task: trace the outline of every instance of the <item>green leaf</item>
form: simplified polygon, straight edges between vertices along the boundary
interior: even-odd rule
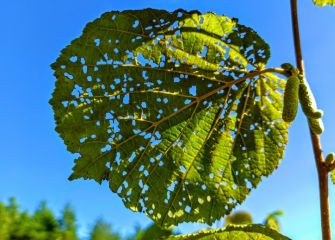
[[[330,174],[330,177],[333,184],[335,184],[335,170],[332,170]]]
[[[322,6],[320,7],[328,5],[334,6],[335,4],[335,0],[313,0],[314,4],[318,6]]]
[[[173,234],[173,230],[172,228],[168,229],[163,229],[161,228],[156,224],[155,223],[145,229],[143,231],[139,236],[137,236],[136,240],[159,240],[167,237]]]
[[[229,213],[235,206],[243,201],[252,188],[256,187],[263,177],[271,174],[282,158],[287,140],[287,125],[281,118],[283,89],[286,82],[266,70],[262,70],[270,55],[269,47],[253,30],[240,24],[234,19],[212,13],[187,12],[180,10],[170,13],[162,10],[147,9],[141,10],[106,13],[85,27],[82,35],[65,48],[53,66],[57,80],[51,103],[55,114],[56,128],[70,152],[78,154],[70,179],[93,179],[100,183],[105,180],[109,181],[110,189],[121,197],[125,205],[134,211],[144,212],[160,225],[168,226],[187,221],[211,223]]]
[[[264,225],[270,228],[279,232],[281,231],[280,226],[280,225],[278,217],[283,215],[284,213],[281,211],[275,211],[267,216],[264,222]]]
[[[118,233],[114,232],[112,228],[111,224],[107,223],[102,219],[98,219],[95,224],[91,230],[89,239],[92,240],[121,240],[121,238]]]
[[[248,240],[260,239],[265,240],[287,240],[290,239],[284,236],[272,229],[266,227],[262,225],[254,224],[255,225],[240,226],[236,226],[232,225],[225,228],[212,230],[207,230],[199,232],[194,234],[190,234],[174,236],[169,237],[167,240],[181,240],[185,239],[190,240],[213,240],[211,239],[220,240],[241,240],[239,239]]]

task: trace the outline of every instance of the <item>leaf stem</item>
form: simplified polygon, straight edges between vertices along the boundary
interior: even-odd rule
[[[319,135],[315,134],[311,129],[309,129],[314,153],[314,156],[317,168],[319,184],[320,203],[321,217],[322,232],[323,240],[331,240],[330,216],[330,212],[328,190],[328,177],[329,169],[326,165],[322,153],[321,141]],[[298,68],[301,74],[305,76],[305,70],[303,61],[301,44],[299,28],[298,13],[297,0],[291,0],[291,13],[294,42],[296,62]]]
[[[287,77],[287,74],[285,70],[281,68],[269,68],[264,70],[266,70],[266,72],[270,72],[280,74]]]

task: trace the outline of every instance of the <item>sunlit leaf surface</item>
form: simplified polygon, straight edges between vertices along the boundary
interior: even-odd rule
[[[314,4],[318,6],[324,6],[329,5],[334,6],[335,4],[335,0],[313,0]]]
[[[209,230],[202,231],[194,234],[191,234],[172,236],[166,240],[168,240],[209,240],[259,240],[290,240],[286,237],[274,230],[266,227],[262,225],[254,225],[240,226],[229,226],[225,228],[221,229]]]
[[[179,10],[172,13],[160,10],[147,9],[142,10],[106,13],[85,27],[82,35],[65,48],[52,66],[55,71],[56,87],[50,102],[53,107],[58,131],[70,152],[78,154],[71,178],[93,179],[100,183],[105,180],[109,182],[111,190],[119,195],[127,207],[135,211],[142,211],[159,224],[167,226],[186,221],[196,221],[210,223],[229,213],[235,206],[243,201],[252,188],[256,187],[262,177],[270,175],[280,162],[287,142],[287,126],[281,119],[283,89],[285,81],[266,71],[261,72],[270,55],[269,47],[252,29],[238,24],[236,20],[210,13],[204,14]]]
[[[330,178],[333,184],[335,184],[335,170],[332,170],[330,174]]]

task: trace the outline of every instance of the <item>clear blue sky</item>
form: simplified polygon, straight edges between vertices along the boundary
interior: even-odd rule
[[[272,47],[272,56],[269,66],[277,66],[284,62],[294,62],[289,10],[289,0],[211,0],[207,1],[155,0],[70,0],[47,1],[37,0],[12,0],[2,1],[0,11],[0,77],[1,81],[0,108],[0,150],[0,201],[6,200],[11,196],[16,196],[23,209],[33,210],[41,199],[45,199],[55,211],[59,212],[66,202],[72,203],[78,215],[81,233],[85,234],[87,224],[92,223],[98,216],[102,216],[113,224],[114,228],[125,233],[132,230],[137,223],[143,226],[151,222],[146,216],[132,212],[124,207],[120,199],[104,185],[100,186],[92,181],[67,181],[73,164],[73,157],[66,151],[65,146],[54,130],[53,114],[48,102],[53,90],[55,80],[49,65],[54,62],[60,50],[74,38],[79,36],[86,23],[111,10],[140,9],[148,7],[172,10],[182,8],[190,10],[197,9],[203,12],[210,11],[239,18],[241,23],[254,28]],[[301,113],[290,129],[289,142],[283,162],[270,178],[265,179],[259,186],[239,208],[251,211],[256,221],[261,222],[268,212],[280,209],[286,213],[281,219],[284,233],[294,239],[311,240],[321,239],[317,178],[306,121]],[[308,77],[317,98],[319,106],[325,111],[324,121],[326,130],[322,137],[325,152],[335,150],[335,99],[334,95],[335,83],[335,8],[318,8],[313,6],[311,0],[300,0],[303,48]],[[335,229],[335,186],[330,186],[330,201],[333,205],[333,229]],[[189,232],[204,227],[196,224],[184,224],[178,227],[183,232]]]

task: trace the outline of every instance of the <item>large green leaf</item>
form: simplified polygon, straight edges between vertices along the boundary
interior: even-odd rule
[[[323,6],[330,5],[334,6],[335,4],[335,0],[313,0],[314,4],[318,6]]]
[[[134,238],[134,240],[160,240],[166,238],[174,233],[172,228],[168,229],[164,229],[160,228],[157,224],[154,223],[145,229],[138,232]]]
[[[265,240],[290,240],[286,237],[274,230],[266,227],[262,225],[254,224],[255,225],[237,226],[232,225],[225,228],[212,230],[207,230],[192,234],[181,235],[175,236],[171,236],[166,240],[181,240],[185,239],[190,240],[241,240],[254,240],[258,239]]]
[[[167,226],[186,221],[196,221],[210,223],[229,213],[235,206],[243,201],[252,188],[256,187],[263,177],[270,175],[280,162],[287,142],[287,125],[281,120],[282,102],[282,93],[285,81],[262,69],[270,56],[269,47],[252,29],[238,24],[236,20],[210,13],[204,14],[179,10],[172,13],[161,10],[146,9],[142,10],[104,13],[102,17],[87,25],[82,35],[63,50],[53,67],[57,80],[51,103],[53,107],[58,131],[70,152],[79,154],[70,179],[82,178],[95,180],[100,183],[104,180],[109,181],[111,190],[119,195],[127,207],[135,211],[142,211],[161,225]]]

